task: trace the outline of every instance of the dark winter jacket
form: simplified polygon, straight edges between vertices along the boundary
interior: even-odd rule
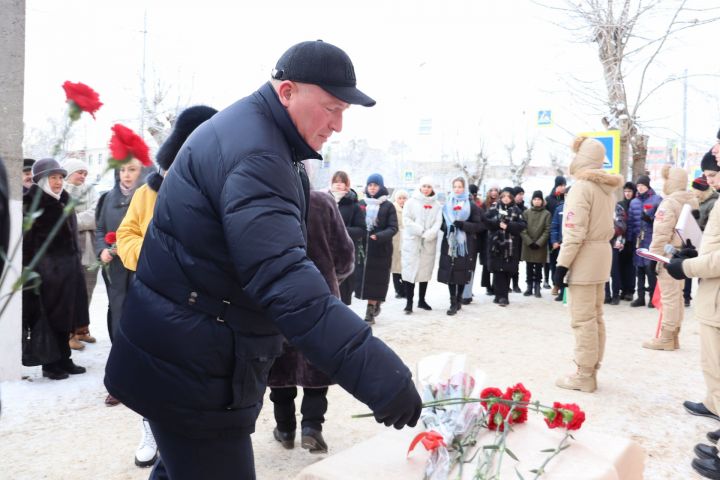
[[[547,260],[547,246],[550,235],[550,231],[551,215],[544,206],[538,207],[533,206],[523,212],[523,218],[527,224],[527,228],[521,232],[522,246],[522,252],[521,257],[522,261],[534,263],[545,263]]]
[[[515,245],[520,234],[527,225],[518,208],[514,204],[506,205],[499,201],[494,208],[489,209],[485,216],[485,223],[488,230],[488,244],[487,265],[491,272],[503,271],[510,273],[517,273],[520,260],[520,256]],[[501,220],[508,226],[504,231],[500,226]]]
[[[24,290],[22,319],[25,326],[31,327],[41,314],[46,316],[53,331],[68,333],[89,324],[88,300],[78,240],[76,215],[72,212],[65,220],[37,265],[34,269],[40,276],[39,294],[33,289]],[[28,266],[62,216],[64,208],[70,200],[69,194],[63,189],[59,201],[43,191],[37,185],[33,185],[23,197],[23,209],[25,214],[29,211],[35,197],[39,195],[37,210],[43,212],[34,222],[30,230],[23,236],[23,267]]]
[[[449,245],[447,239],[448,226],[444,217],[441,229],[444,233],[441,246],[437,280],[442,283],[449,284],[465,285],[470,281],[471,275],[475,268],[478,251],[478,236],[487,230],[483,221],[484,211],[473,202],[470,202],[470,216],[463,224],[462,229],[466,234],[467,247],[468,251],[466,256],[451,257],[449,253]]]
[[[551,213],[551,216],[555,212],[557,205],[564,202],[565,198],[565,194],[559,195],[555,195],[554,189],[550,194],[546,196],[545,200],[546,204],[545,208]]]
[[[639,194],[631,201],[628,214],[626,238],[627,242],[631,242],[638,248],[649,248],[652,238],[654,216],[657,209],[663,198],[656,194],[653,189],[650,189],[643,194]],[[634,261],[636,266],[645,266],[649,265],[651,261],[640,256],[636,255]]]
[[[557,205],[553,214],[552,217],[550,229],[550,239],[549,243],[551,249],[553,244],[557,243],[562,244],[563,211],[564,209],[564,201]]]
[[[702,231],[704,231],[708,221],[710,213],[714,206],[719,196],[717,192],[713,191],[702,199],[699,208],[699,214],[698,223]]]
[[[391,201],[385,200],[379,207],[375,228],[370,231],[366,230],[363,236],[361,249],[356,255],[356,266],[354,278],[355,282],[355,296],[359,299],[368,299],[385,301],[389,283],[393,251],[392,238],[398,231],[398,223],[396,209]],[[388,195],[387,190],[383,186],[377,194],[376,198]],[[367,208],[364,200],[360,202],[361,208]],[[371,240],[370,235],[376,235],[378,240]]]
[[[102,196],[98,203],[96,211],[96,228],[95,245],[96,255],[99,256],[102,250],[110,247],[105,241],[106,234],[110,232],[116,232],[126,214],[134,193],[123,195],[117,183],[114,188]],[[122,311],[127,292],[132,278],[132,272],[125,267],[120,257],[116,254],[107,267],[101,271],[106,284],[109,306],[109,314],[112,318],[112,326],[111,339],[114,339],[122,315]]]
[[[308,239],[307,250],[308,256],[314,263],[322,275],[334,296],[339,297],[339,283],[354,270],[354,248],[333,197],[325,192],[311,191],[307,224]],[[282,355],[275,361],[270,371],[268,385],[272,387],[288,387],[292,386],[313,387],[324,387],[333,383],[327,375],[316,368],[296,348],[285,342]]]
[[[261,406],[270,367],[281,351],[283,336],[316,366],[375,411],[382,411],[401,390],[412,384],[411,372],[383,342],[373,336],[370,326],[333,296],[320,272],[306,256],[305,222],[309,185],[300,161],[320,157],[302,138],[269,82],[256,92],[221,111],[195,130],[181,148],[160,189],[152,222],[147,231],[134,280],[129,291],[120,328],[107,362],[105,384],[109,392],[130,408],[169,429],[193,437],[229,437],[251,433]]]
[[[360,244],[365,233],[366,229],[364,212],[360,207],[357,195],[355,191],[351,189],[338,203],[338,207],[345,226],[350,237],[356,245]]]

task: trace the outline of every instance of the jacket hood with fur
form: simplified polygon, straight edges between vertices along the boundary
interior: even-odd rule
[[[593,169],[589,170],[583,170],[575,174],[576,180],[586,180],[597,184],[602,188],[605,193],[610,193],[618,189],[623,185],[624,181],[623,176],[616,174],[611,174],[601,169]]]

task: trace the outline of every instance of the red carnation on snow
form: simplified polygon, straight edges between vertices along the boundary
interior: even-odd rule
[[[482,406],[489,409],[488,405],[491,406],[497,402],[492,398],[503,398],[503,393],[499,388],[493,387],[489,387],[482,390],[480,394],[480,400],[487,400],[481,402]]]
[[[149,155],[149,148],[142,138],[130,129],[120,124],[116,124],[112,127],[113,135],[109,144],[111,155],[110,161],[111,165],[116,167],[123,163],[129,161],[133,158],[137,158],[144,166],[151,166],[152,162]]]
[[[111,245],[115,244],[117,241],[116,232],[112,231],[114,232],[109,232],[105,235],[104,240],[106,244]]]
[[[504,431],[504,420],[509,413],[510,407],[502,403],[494,403],[490,408],[488,414],[488,419],[487,421],[489,430],[495,430]]]
[[[67,101],[70,106],[70,116],[73,121],[78,120],[83,111],[88,113],[94,118],[96,113],[103,104],[99,99],[98,93],[88,86],[80,82],[76,83],[65,81],[62,86],[65,91]]]
[[[562,408],[562,414],[565,425],[568,430],[578,430],[582,425],[585,419],[585,413],[581,410],[579,406],[575,404],[564,404],[559,408]]]
[[[508,387],[503,397],[504,399],[519,402],[529,402],[531,398],[531,392],[525,388],[521,382],[512,387]]]

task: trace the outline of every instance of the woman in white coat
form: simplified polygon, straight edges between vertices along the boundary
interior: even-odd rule
[[[431,277],[434,268],[438,233],[442,223],[442,208],[434,191],[432,177],[426,177],[421,178],[419,187],[412,194],[405,204],[403,211],[403,224],[404,228],[402,243],[402,277],[405,287],[406,301],[405,314],[412,313],[415,283],[420,283],[418,307],[427,310],[432,310],[425,300],[427,284]]]

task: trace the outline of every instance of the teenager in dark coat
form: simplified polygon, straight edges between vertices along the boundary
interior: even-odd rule
[[[295,401],[297,394],[297,385],[303,387],[302,410],[302,435],[301,446],[313,453],[326,453],[328,448],[321,434],[328,403],[327,398],[328,386],[334,382],[327,375],[316,368],[295,348],[285,342],[282,355],[274,362],[269,375],[268,384],[271,388],[270,398],[274,406],[274,413],[277,425],[274,431],[275,438],[286,448],[293,448],[296,428]],[[354,247],[332,196],[325,192],[311,191],[307,223],[308,237],[308,256],[316,265],[334,296],[340,297],[339,283],[354,270]]]
[[[455,315],[462,305],[462,298],[464,286],[469,283],[476,264],[478,240],[477,235],[486,229],[483,223],[482,210],[471,200],[466,192],[465,178],[455,178],[452,183],[452,193],[448,198],[443,208],[443,219],[441,229],[444,233],[441,246],[437,280],[448,285],[450,296],[450,307],[447,312],[448,315]]]
[[[362,241],[362,248],[356,255],[356,285],[355,294],[358,299],[368,300],[368,305],[366,309],[365,321],[371,324],[375,323],[375,318],[380,314],[380,304],[385,301],[389,285],[393,248],[392,239],[398,230],[398,223],[396,209],[388,197],[388,192],[384,185],[383,177],[378,173],[368,176],[365,192],[366,198],[360,202],[366,216],[366,231]]]
[[[633,301],[635,292],[636,279],[634,261],[636,248],[634,242],[627,242],[626,240],[624,247],[619,253],[619,262],[621,275],[622,291],[620,297],[621,300]],[[625,215],[627,221],[631,201],[636,197],[637,193],[635,183],[627,181],[623,188],[623,193],[624,199],[617,203],[623,208]]]
[[[473,287],[475,279],[475,273],[477,269],[477,264],[483,265],[484,263],[486,238],[487,238],[487,232],[483,223],[482,231],[476,234],[475,248],[478,253],[473,261],[473,269],[470,281],[463,289],[462,299],[461,303],[464,305],[471,304],[473,297]],[[468,188],[470,200],[479,210],[481,219],[484,217],[485,213],[482,201],[478,195],[479,187],[474,184],[470,184]]]
[[[558,205],[564,203],[567,187],[567,182],[564,176],[555,176],[554,185],[550,193],[545,199],[546,208],[553,216]],[[544,264],[544,274],[545,280],[543,284],[543,288],[550,288],[550,280],[554,277],[559,249],[555,249],[550,243],[549,262]],[[552,295],[558,295],[558,288],[552,286]]]
[[[42,366],[43,376],[56,380],[67,378],[69,374],[82,374],[85,369],[74,364],[71,358],[71,352],[68,342],[71,332],[89,326],[88,301],[80,252],[76,217],[72,212],[64,221],[34,270],[40,277],[39,290],[31,289],[23,290],[23,329],[32,328],[39,317],[44,316],[54,334],[60,354],[60,359]],[[28,266],[62,216],[63,211],[71,200],[69,194],[62,189],[66,172],[55,159],[44,159],[37,161],[33,167],[33,184],[23,198],[23,209],[26,214],[32,207],[34,201],[38,201],[36,210],[43,213],[34,220],[31,230],[25,233],[23,240],[23,267]]]
[[[525,191],[521,186],[517,186],[512,189],[515,205],[522,214],[527,210],[524,200]],[[519,271],[512,275],[512,289],[513,293],[521,293],[522,291],[519,285]],[[522,239],[518,236],[513,240],[517,240],[514,244],[516,249],[515,253],[520,256],[522,255]]]
[[[343,221],[348,233],[354,244],[356,256],[362,244],[362,240],[366,232],[365,215],[364,211],[361,209],[357,194],[351,187],[351,183],[348,174],[343,171],[337,171],[332,175],[330,191],[338,206]],[[355,288],[355,273],[353,272],[339,284],[340,297],[343,303],[347,305],[351,305],[353,292]]]
[[[494,302],[503,307],[509,304],[508,294],[512,275],[518,271],[520,257],[517,252],[514,244],[522,231],[526,228],[526,223],[522,217],[520,210],[514,205],[514,197],[511,191],[504,190],[500,195],[500,199],[496,206],[488,210],[485,217],[485,223],[489,232],[488,245],[488,266],[493,275],[493,290],[495,294]]]

